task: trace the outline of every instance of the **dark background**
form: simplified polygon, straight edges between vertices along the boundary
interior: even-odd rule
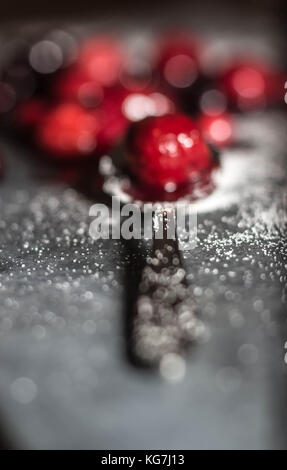
[[[179,10],[182,5],[194,5],[195,8],[204,3],[206,10],[215,6],[221,8],[220,12],[223,16],[228,15],[231,8],[235,10],[241,11],[245,9],[251,14],[259,14],[269,12],[273,15],[277,15],[278,19],[282,20],[283,12],[286,16],[287,6],[285,0],[250,0],[232,1],[224,0],[214,1],[210,0],[200,1],[193,1],[181,0],[177,1],[169,0],[145,0],[140,3],[133,0],[111,0],[103,2],[91,0],[62,0],[59,2],[54,1],[50,2],[35,0],[27,0],[23,1],[19,0],[4,0],[1,5],[1,14],[0,21],[29,19],[36,18],[45,19],[49,18],[79,19],[89,17],[94,14],[104,16],[130,15],[139,16],[146,12],[151,15],[156,11],[160,11],[164,16],[168,16],[171,10],[175,9]]]

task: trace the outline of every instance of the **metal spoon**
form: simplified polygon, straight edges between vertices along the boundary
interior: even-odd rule
[[[177,231],[170,228],[176,228],[176,203],[157,203],[152,213],[152,241],[151,254],[147,258],[144,265],[131,308],[129,348],[135,363],[150,366],[158,366],[167,354],[174,354],[185,355],[188,345],[194,342],[203,334],[205,327],[197,312],[191,289],[187,279],[187,274],[183,264]],[[120,173],[113,163],[110,157],[105,156],[101,159],[99,167],[103,180],[103,191],[110,196],[117,196],[122,203],[133,203],[143,209],[144,201],[134,198],[130,190],[131,182],[129,177]],[[186,201],[190,202],[195,197],[187,196]],[[174,232],[173,238],[169,235]]]

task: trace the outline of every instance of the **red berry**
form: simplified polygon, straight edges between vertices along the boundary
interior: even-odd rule
[[[119,142],[125,135],[129,123],[122,111],[122,104],[125,96],[125,92],[121,87],[115,86],[106,91],[103,101],[99,109],[101,116],[102,124],[99,136],[102,146],[106,150],[108,150]]]
[[[58,77],[56,79],[53,84],[53,93],[55,97],[62,101],[73,101],[77,102],[83,106],[89,108],[94,108],[100,104],[104,96],[103,87],[94,80],[92,80],[86,76],[81,69],[75,67],[66,70]]]
[[[203,136],[205,139],[216,147],[225,147],[231,144],[234,132],[233,123],[232,119],[230,115],[226,113],[221,113],[212,115],[204,114],[199,118],[198,123]]]
[[[281,77],[279,73],[264,64],[252,63],[240,63],[233,66],[225,72],[221,79],[220,86],[221,88],[226,94],[230,103],[238,109],[243,111],[251,109],[261,108],[278,100],[278,88],[280,88]]]
[[[64,158],[74,157],[81,158],[90,155],[96,151],[99,145],[97,139],[101,124],[100,116],[85,110],[76,104],[67,103],[58,105],[50,110],[39,124],[36,135],[37,142],[46,150],[59,157]]]
[[[117,41],[109,37],[101,36],[91,39],[83,44],[79,54],[78,65],[82,72],[88,79],[93,80],[103,86],[109,86],[115,83],[118,79],[125,60],[125,56],[121,44]]]
[[[172,34],[163,39],[159,48],[159,56],[157,66],[160,73],[169,85],[176,88],[186,88],[193,84],[196,80],[199,74],[197,57],[198,53],[198,45],[194,39],[194,38],[186,34],[179,33],[177,34]]]
[[[200,180],[203,173],[210,171],[213,166],[213,157],[209,148],[203,139],[197,126],[190,118],[182,114],[172,114],[160,117],[149,117],[140,122],[133,124],[130,130],[127,143],[127,156],[131,171],[138,179],[140,183],[163,189],[169,192],[174,191],[178,185],[191,181],[195,182]]]

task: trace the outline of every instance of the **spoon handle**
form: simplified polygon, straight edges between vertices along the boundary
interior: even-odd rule
[[[189,342],[195,339],[202,330],[203,324],[197,317],[195,308],[178,244],[176,229],[176,213],[174,209],[166,209],[160,208],[153,212],[153,233],[151,254],[147,259],[142,272],[137,294],[133,308],[132,325],[132,335],[131,339],[133,352],[138,361],[145,365],[156,366],[166,354],[173,353],[183,355]]]

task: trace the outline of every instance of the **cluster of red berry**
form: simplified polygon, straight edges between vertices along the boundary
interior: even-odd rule
[[[126,137],[126,158],[131,172],[140,184],[145,184],[173,191],[173,188],[189,180],[197,180],[200,175],[213,167],[213,155],[210,145],[218,148],[230,145],[234,138],[234,126],[231,111],[249,111],[278,103],[283,92],[284,75],[264,63],[235,59],[218,70],[210,60],[207,68],[202,65],[206,47],[189,34],[174,33],[166,35],[155,41],[156,45],[148,58],[131,57],[121,41],[109,36],[97,36],[83,42],[77,49],[71,47],[67,58],[50,37],[37,43],[29,50],[28,59],[34,75],[41,76],[40,84],[28,99],[14,100],[11,112],[16,125],[30,134],[36,145],[55,158],[67,161],[98,157],[114,148]],[[0,107],[13,101],[13,89],[9,83],[1,83],[0,88]]]

